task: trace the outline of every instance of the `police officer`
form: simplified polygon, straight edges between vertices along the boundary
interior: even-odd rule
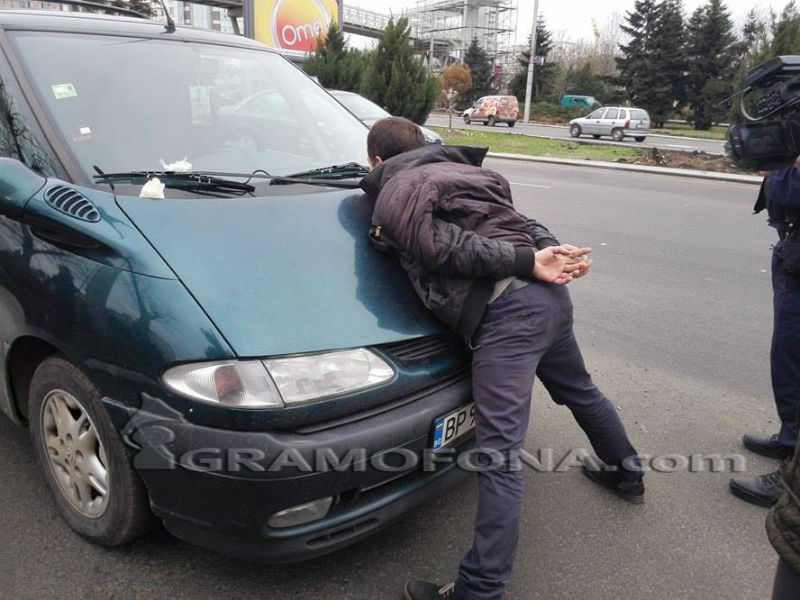
[[[774,298],[774,321],[770,360],[773,391],[777,410],[781,425],[779,432],[771,435],[744,434],[743,441],[745,448],[761,455],[785,461],[791,460],[797,441],[797,420],[800,403],[800,231],[800,168],[800,156],[794,166],[767,174],[754,209],[756,214],[766,209],[769,217],[769,224],[777,230],[780,239],[774,247],[772,261],[772,275]],[[729,482],[732,493],[749,502],[768,507],[773,506],[782,495],[781,474],[783,465],[775,471],[753,478],[734,478]]]

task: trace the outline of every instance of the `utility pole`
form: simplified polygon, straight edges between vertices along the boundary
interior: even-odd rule
[[[467,44],[467,38],[468,30],[467,28],[468,18],[469,0],[464,0],[462,26],[463,24],[462,39],[461,64],[464,64],[466,54]]]
[[[535,56],[537,32],[538,10],[539,0],[534,0],[534,10],[532,28],[530,39],[530,59],[528,68],[526,94],[524,112],[524,122],[529,121],[530,117],[535,71],[534,67],[535,63]]]

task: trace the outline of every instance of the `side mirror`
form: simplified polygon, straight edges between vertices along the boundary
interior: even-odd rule
[[[10,158],[0,158],[0,214],[15,220],[21,220],[24,209],[30,199],[44,186],[46,179],[33,171],[18,160]]]

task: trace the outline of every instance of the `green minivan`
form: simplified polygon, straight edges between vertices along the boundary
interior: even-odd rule
[[[372,250],[367,233],[373,207],[357,186],[365,172],[367,127],[289,61],[254,41],[231,35],[171,26],[141,18],[63,12],[1,11],[0,16],[0,411],[29,431],[37,459],[64,519],[78,534],[103,545],[123,544],[158,522],[184,540],[248,559],[294,561],[334,551],[374,533],[428,498],[445,496],[464,471],[443,458],[461,453],[474,444],[467,415],[471,400],[468,353],[421,304],[396,261]],[[436,450],[435,469],[419,459]]]

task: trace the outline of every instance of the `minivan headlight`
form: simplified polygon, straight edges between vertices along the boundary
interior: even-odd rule
[[[368,388],[391,380],[395,374],[393,368],[369,349],[358,349],[272,359],[265,359],[263,363],[272,377],[284,402],[289,405]]]
[[[169,389],[192,400],[238,408],[272,408],[299,404],[368,388],[387,382],[394,377],[394,371],[390,365],[373,352],[365,348],[258,360],[197,363],[177,366],[166,371],[161,378]]]

